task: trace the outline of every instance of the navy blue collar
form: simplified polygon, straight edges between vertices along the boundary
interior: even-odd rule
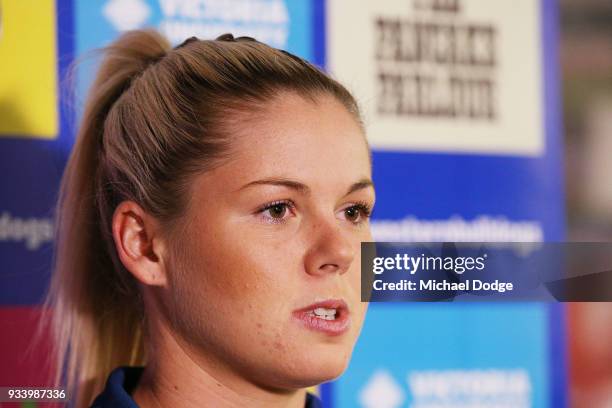
[[[143,372],[144,367],[118,367],[109,376],[104,389],[100,395],[95,399],[91,408],[138,408],[138,406],[131,397],[131,394],[135,388]],[[322,408],[322,403],[314,394],[307,393],[305,404],[305,408]]]

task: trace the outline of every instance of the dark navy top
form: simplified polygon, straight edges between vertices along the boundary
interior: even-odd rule
[[[119,367],[114,370],[108,378],[104,389],[100,395],[95,399],[91,408],[138,408],[138,406],[131,397],[131,393],[135,388],[144,370],[144,367]],[[314,394],[307,393],[305,405],[305,408],[322,408],[322,403]]]

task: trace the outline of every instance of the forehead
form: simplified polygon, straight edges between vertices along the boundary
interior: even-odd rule
[[[355,117],[338,101],[332,96],[322,95],[310,100],[291,93],[285,93],[269,102],[256,114],[247,116],[244,121],[236,124],[232,130],[231,156],[233,164],[242,167],[243,172],[254,173],[274,173],[265,175],[301,176],[305,178],[318,174],[356,177],[370,175],[369,152],[362,127]]]

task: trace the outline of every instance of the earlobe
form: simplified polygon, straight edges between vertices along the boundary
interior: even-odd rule
[[[119,258],[128,271],[139,281],[143,284],[153,286],[164,286],[166,282],[166,272],[163,265],[163,245],[162,238],[159,234],[158,221],[147,213],[136,203],[132,201],[124,201],[117,206],[113,215],[112,224],[113,238]]]

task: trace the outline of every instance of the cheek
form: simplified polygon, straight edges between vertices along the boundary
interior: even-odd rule
[[[205,348],[215,350],[221,355],[229,356],[234,350],[251,350],[257,348],[273,353],[282,351],[284,320],[293,292],[284,282],[279,275],[278,264],[269,262],[267,255],[260,248],[246,248],[237,240],[221,240],[217,234],[218,240],[207,240],[203,237],[189,241],[177,255],[182,258],[175,263],[178,267],[177,279],[172,282],[172,309],[176,326],[181,332],[195,344],[200,344]]]
[[[273,314],[287,303],[294,292],[291,280],[286,278],[296,268],[286,264],[289,260],[282,250],[272,245],[266,245],[259,240],[253,239],[238,228],[224,228],[196,236],[186,244],[179,264],[184,264],[183,272],[184,282],[177,282],[177,286],[183,286],[185,290],[200,297],[203,308],[213,308],[215,312],[257,317]]]

